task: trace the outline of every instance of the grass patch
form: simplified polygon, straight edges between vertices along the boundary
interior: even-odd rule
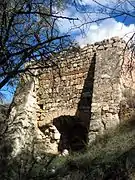
[[[101,179],[99,180],[106,179],[118,179],[131,179],[131,174],[134,174],[135,160],[135,122],[133,119],[130,121],[128,121],[122,124],[115,129],[108,130],[103,136],[99,136],[95,142],[90,146],[89,146],[85,152],[81,153],[75,153],[72,155],[66,158],[63,164],[61,166],[61,163],[57,164],[57,168],[55,173],[53,174],[57,175],[53,178],[56,179],[65,176],[70,176],[69,179],[74,179],[73,176],[79,174],[83,174],[78,177],[83,180],[86,179]]]
[[[52,180],[122,180],[135,179],[135,121],[132,117],[132,121],[127,121],[122,124],[115,129],[108,130],[104,135],[97,137],[96,141],[83,152],[79,153],[73,153],[72,155],[64,157],[62,156],[58,156],[43,154],[42,159],[37,159],[32,156],[26,154],[26,158],[24,162],[21,162],[21,156],[18,156],[19,160],[15,160],[8,168],[8,173],[6,168],[6,174],[3,176],[1,176],[1,179],[6,180],[10,180],[14,179],[19,180]],[[24,157],[25,152],[22,156]],[[33,165],[33,161],[35,162]]]

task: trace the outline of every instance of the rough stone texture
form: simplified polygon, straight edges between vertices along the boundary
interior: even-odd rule
[[[9,139],[10,144],[13,149],[12,150],[11,156],[14,157],[18,155],[22,150],[27,149],[31,150],[32,146],[32,142],[34,142],[34,138],[38,136],[37,120],[36,112],[37,108],[36,96],[34,90],[34,82],[30,81],[27,81],[25,85],[20,85],[16,92],[16,96],[14,98],[13,102],[11,106],[11,110],[10,115],[8,119],[7,139],[8,141]]]
[[[120,58],[119,54],[120,50],[119,46],[117,47],[111,47],[111,49],[103,50],[99,52],[97,52],[96,57],[95,73],[94,78],[94,84],[92,102],[91,111],[90,132],[91,134],[91,131],[103,133],[105,129],[107,129],[115,126],[119,124],[119,105],[121,100],[122,94],[121,94],[120,73]]]
[[[127,82],[125,74],[121,74],[121,64],[125,42],[118,38],[114,38],[100,42],[84,47],[83,49],[79,48],[74,48],[59,54],[54,60],[57,64],[57,67],[50,68],[43,71],[38,80],[34,80],[33,82],[27,82],[25,87],[18,89],[18,93],[16,93],[11,110],[9,124],[9,131],[14,129],[16,133],[11,133],[15,143],[14,154],[20,151],[21,147],[32,142],[34,135],[36,138],[36,146],[50,153],[57,153],[59,144],[61,140],[67,142],[70,134],[81,137],[86,141],[86,135],[87,134],[89,143],[95,140],[97,135],[102,133],[109,128],[114,127],[120,123],[120,105],[123,98],[123,92],[125,88],[125,84],[130,84],[131,79]],[[77,130],[86,134],[83,135],[78,134],[76,135],[72,133]],[[70,139],[70,144],[73,140],[74,139]]]
[[[78,116],[83,123],[89,128],[89,142],[93,141],[96,137],[97,134],[102,133],[107,129],[118,125],[120,121],[119,117],[119,113],[120,107],[119,105],[122,98],[121,84],[120,80],[121,60],[122,53],[125,43],[121,39],[117,38],[113,38],[110,40],[105,40],[102,42],[96,43],[93,45],[89,45],[81,49],[76,49],[76,51],[66,52],[59,56],[58,61],[58,65],[59,69],[49,69],[40,77],[39,84],[39,89],[37,90],[38,102],[42,109],[39,116],[38,123],[39,127],[43,125],[51,122],[55,118],[57,118],[63,115]]]

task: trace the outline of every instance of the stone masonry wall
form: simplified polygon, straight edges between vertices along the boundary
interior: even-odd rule
[[[84,50],[78,49],[76,53],[73,52],[69,55],[65,55],[65,56],[62,61],[58,62],[59,64],[59,68],[60,72],[55,69],[49,69],[40,77],[39,84],[39,88],[37,92],[38,99],[37,100],[41,109],[41,113],[40,111],[38,122],[39,126],[41,126],[44,124],[51,122],[53,119],[62,115],[69,115],[73,116],[77,113],[78,105],[82,92],[85,80],[87,76],[91,62],[92,57],[93,59],[94,53],[90,48],[90,53],[88,50],[88,52]],[[89,94],[92,92],[88,92]]]
[[[121,68],[124,46],[125,48],[125,41],[116,37],[109,40],[105,40],[82,48],[76,47],[60,53],[53,61],[58,65],[43,71],[37,80],[32,82],[30,86],[28,82],[21,90],[20,89],[18,94],[16,93],[10,115],[10,120],[14,120],[15,124],[17,123],[20,125],[15,127],[13,124],[9,130],[22,128],[21,133],[13,133],[11,137],[15,137],[16,153],[24,144],[28,144],[29,139],[30,139],[34,136],[29,134],[34,134],[37,142],[37,148],[40,148],[49,153],[56,153],[62,149],[78,149],[73,145],[76,144],[80,148],[85,145],[78,140],[77,141],[77,136],[84,141],[90,143],[95,140],[97,135],[101,134],[106,130],[119,124],[120,122],[120,104],[123,99],[123,90],[126,83],[126,79],[123,84],[123,80],[126,75],[121,74]],[[20,138],[21,135],[21,141],[17,141],[16,137]]]
[[[105,129],[106,130],[110,128],[114,127],[120,123],[119,113],[120,109],[120,103],[122,99],[122,85],[120,81],[121,75],[121,63],[123,52],[124,43],[118,42],[118,41],[113,43],[112,44],[110,40],[110,44],[107,45],[111,47],[107,49],[102,49],[102,51],[97,51],[97,56],[95,69],[94,82],[93,94],[91,108],[91,119],[90,124],[89,137],[90,141],[91,141],[96,138],[97,133],[103,133]]]
[[[38,106],[37,107],[36,97],[35,90],[34,92],[35,85],[34,81],[30,80],[28,80],[24,83],[26,84],[21,84],[17,89],[16,94],[13,101],[11,105],[11,111],[9,117],[7,121],[7,128],[8,126],[6,133],[6,142],[9,142],[8,146],[10,147],[11,151],[11,157],[15,157],[21,154],[22,150],[27,150],[31,151],[33,147],[32,143],[34,142],[35,138],[39,137],[41,133],[40,132],[38,129],[37,124],[37,120],[36,122],[37,117],[36,113]]]
[[[89,45],[80,50],[80,48],[72,50],[71,52],[64,52],[57,58],[59,70],[58,68],[50,69],[46,70],[41,76],[39,80],[39,87],[37,90],[37,101],[40,107],[40,111],[38,114],[38,126],[40,127],[53,121],[53,119],[57,118],[64,115],[77,116],[80,120],[83,123],[89,128],[90,124],[89,135],[89,139],[93,141],[96,137],[96,134],[102,133],[106,129],[118,124],[119,120],[118,113],[119,115],[119,106],[121,99],[122,94],[121,94],[120,71],[121,65],[120,67],[122,52],[125,45],[124,41],[118,38],[113,38],[111,39],[100,42],[93,45]]]

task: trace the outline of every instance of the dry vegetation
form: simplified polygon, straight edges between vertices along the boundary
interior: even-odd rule
[[[75,153],[65,157],[61,156],[55,156],[43,154],[41,159],[32,154],[23,153],[18,157],[11,162],[8,162],[8,165],[3,170],[4,166],[3,165],[2,171],[0,177],[4,180],[14,180],[12,179],[21,180],[28,180],[28,179],[32,180],[36,179],[37,180],[72,180],[124,180],[128,179],[135,180],[135,115],[131,115],[133,116],[128,121],[124,121],[120,126],[115,129],[108,130],[103,136],[97,138],[96,142],[95,142],[82,153]],[[22,163],[22,157],[26,159]]]
[[[57,165],[56,172],[49,175],[54,179],[61,179],[65,175],[67,179],[82,180],[88,180],[86,179],[93,180],[106,180],[111,179],[109,180],[130,179],[134,179],[135,167],[135,117],[131,117],[133,118],[129,121],[125,122],[114,130],[113,129],[107,132],[104,136],[100,137],[98,137],[96,142],[91,145],[91,147],[88,147],[87,151],[81,154],[76,154],[72,155],[69,157],[65,158],[61,165]],[[60,162],[60,157],[59,160]]]

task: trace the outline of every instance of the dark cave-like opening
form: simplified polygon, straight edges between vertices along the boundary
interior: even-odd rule
[[[61,152],[65,149],[69,150],[70,152],[75,151],[79,151],[84,150],[87,144],[88,132],[87,127],[84,126],[86,125],[82,123],[78,117],[74,116],[61,116],[59,117],[54,119],[53,121],[53,125],[57,128],[61,135],[60,138],[59,146],[58,147],[58,151]]]

